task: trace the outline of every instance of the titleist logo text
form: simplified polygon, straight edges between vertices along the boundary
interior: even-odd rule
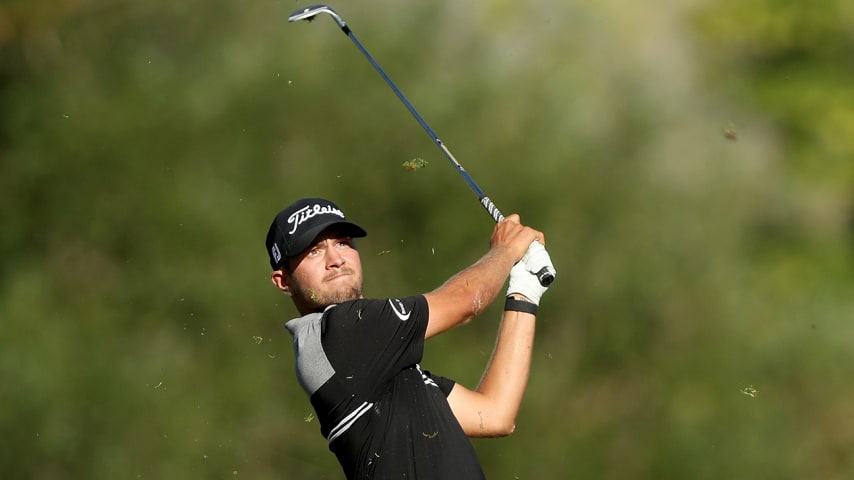
[[[312,206],[306,206],[295,212],[288,217],[288,223],[292,226],[289,234],[295,233],[299,226],[303,223],[318,215],[329,214],[336,215],[344,219],[345,217],[342,211],[331,206],[316,204]]]

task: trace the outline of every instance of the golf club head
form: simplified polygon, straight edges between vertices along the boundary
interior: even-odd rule
[[[299,9],[289,16],[288,21],[290,22],[294,22],[302,20],[311,21],[319,14],[324,13],[330,14],[342,29],[347,25],[340,16],[330,7],[326,5],[319,4]]]

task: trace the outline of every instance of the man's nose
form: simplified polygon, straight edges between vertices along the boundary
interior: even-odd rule
[[[338,250],[334,245],[330,245],[326,250],[326,260],[327,266],[331,267],[335,267],[340,266],[346,262],[345,258]]]

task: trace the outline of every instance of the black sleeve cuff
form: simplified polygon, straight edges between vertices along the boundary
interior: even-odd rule
[[[536,304],[527,301],[521,300],[516,299],[508,296],[505,301],[504,311],[516,311],[536,315],[538,307]]]

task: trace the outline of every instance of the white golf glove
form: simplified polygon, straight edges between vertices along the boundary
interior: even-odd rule
[[[514,265],[510,272],[509,285],[507,292],[508,296],[512,294],[519,294],[523,295],[537,306],[543,294],[549,287],[541,285],[538,274],[546,267],[553,277],[556,273],[549,255],[541,243],[534,241],[530,245],[528,250],[521,260]]]

